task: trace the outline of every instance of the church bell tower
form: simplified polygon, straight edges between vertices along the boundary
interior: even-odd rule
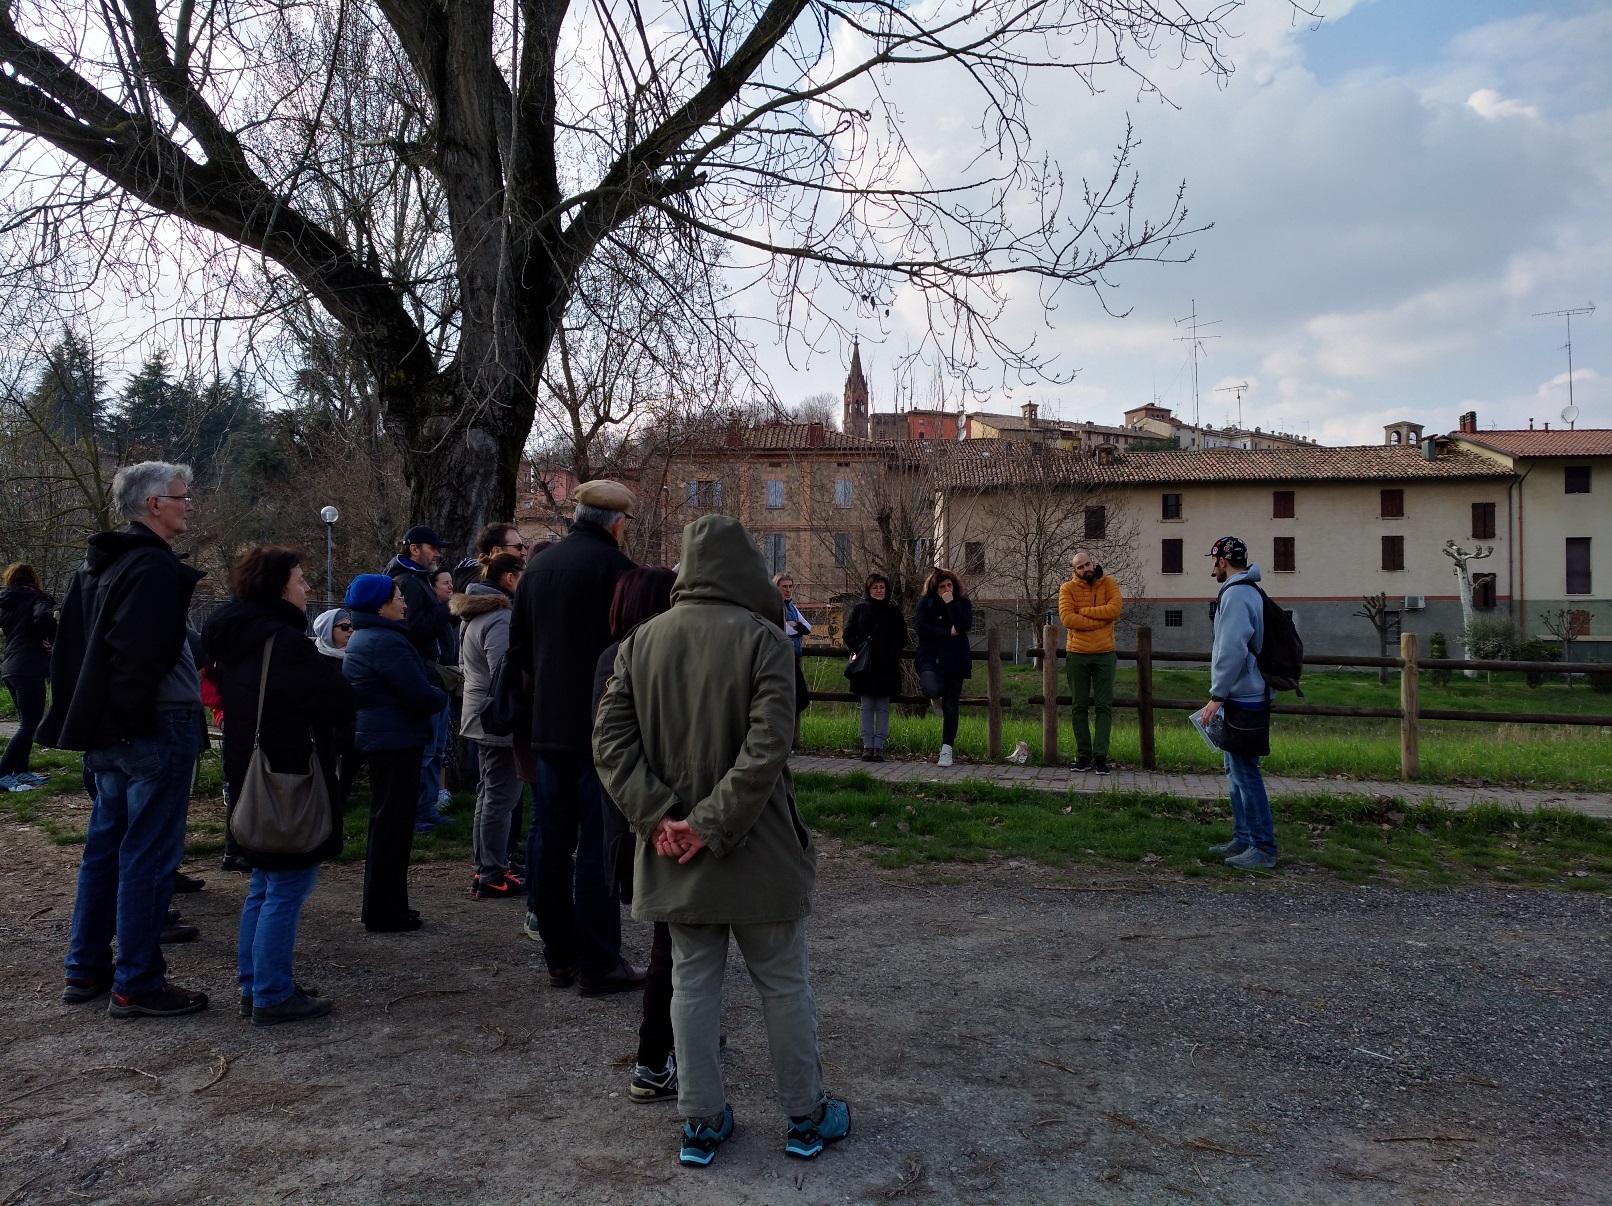
[[[863,371],[860,357],[859,340],[853,344],[853,353],[844,389],[844,401],[842,421],[842,429],[845,434],[866,439],[870,437],[869,394]]]

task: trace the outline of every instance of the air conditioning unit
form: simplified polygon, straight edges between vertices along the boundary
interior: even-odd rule
[[[1403,610],[1408,611],[1416,611],[1425,609],[1426,603],[1425,596],[1419,595],[1405,595],[1403,603]]]

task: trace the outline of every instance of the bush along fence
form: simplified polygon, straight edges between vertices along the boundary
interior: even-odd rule
[[[1401,776],[1408,781],[1420,777],[1420,724],[1421,720],[1612,727],[1612,715],[1482,711],[1421,708],[1418,699],[1422,672],[1493,671],[1559,675],[1566,674],[1603,675],[1609,671],[1606,663],[1569,663],[1550,661],[1420,659],[1418,634],[1402,634],[1399,657],[1326,654],[1305,654],[1305,665],[1336,667],[1386,667],[1400,670],[1400,704],[1399,708],[1308,704],[1273,700],[1274,714],[1390,719],[1401,721]],[[1157,697],[1152,690],[1152,670],[1155,663],[1209,663],[1212,655],[1206,651],[1153,650],[1151,627],[1138,627],[1135,648],[1117,650],[1118,659],[1137,663],[1137,688],[1135,696],[1114,696],[1114,707],[1137,710],[1142,768],[1155,770],[1155,711],[1199,711],[1206,701]],[[1040,705],[1042,717],[1042,765],[1058,765],[1059,707],[1071,704],[1070,696],[1058,694],[1058,659],[1067,656],[1058,646],[1058,627],[1049,624],[1042,632],[1042,646],[1028,651],[1040,664],[1043,693],[1028,697],[1029,705]],[[986,708],[988,760],[1002,760],[1002,725],[1005,706],[1002,690],[1002,641],[999,629],[987,632],[987,649],[972,656],[986,663],[986,696],[961,698],[960,706]],[[845,659],[850,649],[807,647],[802,652],[807,657]],[[849,692],[810,692],[812,701],[857,702],[860,697]],[[923,696],[895,696],[893,703],[927,704]]]

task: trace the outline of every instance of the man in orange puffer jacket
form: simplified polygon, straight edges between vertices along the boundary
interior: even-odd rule
[[[1116,663],[1114,625],[1124,606],[1118,585],[1084,549],[1073,558],[1073,577],[1059,589],[1059,615],[1067,634],[1066,669],[1072,703],[1071,715],[1077,755],[1071,766],[1076,770],[1091,770],[1100,775],[1109,774],[1108,760]],[[1095,737],[1088,725],[1089,704],[1096,707]]]

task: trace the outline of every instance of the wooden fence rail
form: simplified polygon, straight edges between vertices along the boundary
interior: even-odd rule
[[[1612,716],[1550,713],[1493,712],[1421,708],[1419,701],[1420,674],[1426,670],[1475,670],[1552,674],[1612,673],[1609,664],[1495,660],[1420,659],[1417,634],[1402,634],[1399,657],[1306,654],[1304,664],[1317,666],[1388,667],[1400,670],[1401,700],[1398,708],[1307,704],[1275,700],[1271,710],[1279,714],[1391,719],[1401,721],[1401,775],[1409,781],[1419,777],[1420,722],[1424,720],[1612,727]],[[1154,650],[1151,627],[1137,628],[1135,649],[1116,650],[1118,659],[1137,662],[1137,694],[1113,698],[1114,707],[1137,709],[1141,763],[1149,771],[1156,767],[1155,711],[1198,711],[1205,701],[1156,697],[1153,692],[1152,668],[1159,663],[1202,663],[1212,660],[1208,651]],[[1071,705],[1071,697],[1058,694],[1057,659],[1068,656],[1058,645],[1057,627],[1048,624],[1042,634],[1042,646],[1028,651],[1040,663],[1041,691],[1025,701],[1041,708],[1043,765],[1058,763],[1059,707]],[[987,708],[987,756],[994,763],[1002,758],[1002,719],[1006,705],[1002,688],[1002,644],[1000,631],[988,630],[986,651],[973,653],[974,660],[986,662],[987,695],[958,700],[961,706]],[[803,656],[839,659],[849,657],[850,649],[807,645]],[[813,692],[809,698],[816,701],[857,702],[861,697],[850,692]],[[923,696],[897,696],[892,703],[927,704]],[[1053,657],[1042,656],[1047,648],[1054,650]],[[910,660],[915,654],[906,651],[900,656]]]

